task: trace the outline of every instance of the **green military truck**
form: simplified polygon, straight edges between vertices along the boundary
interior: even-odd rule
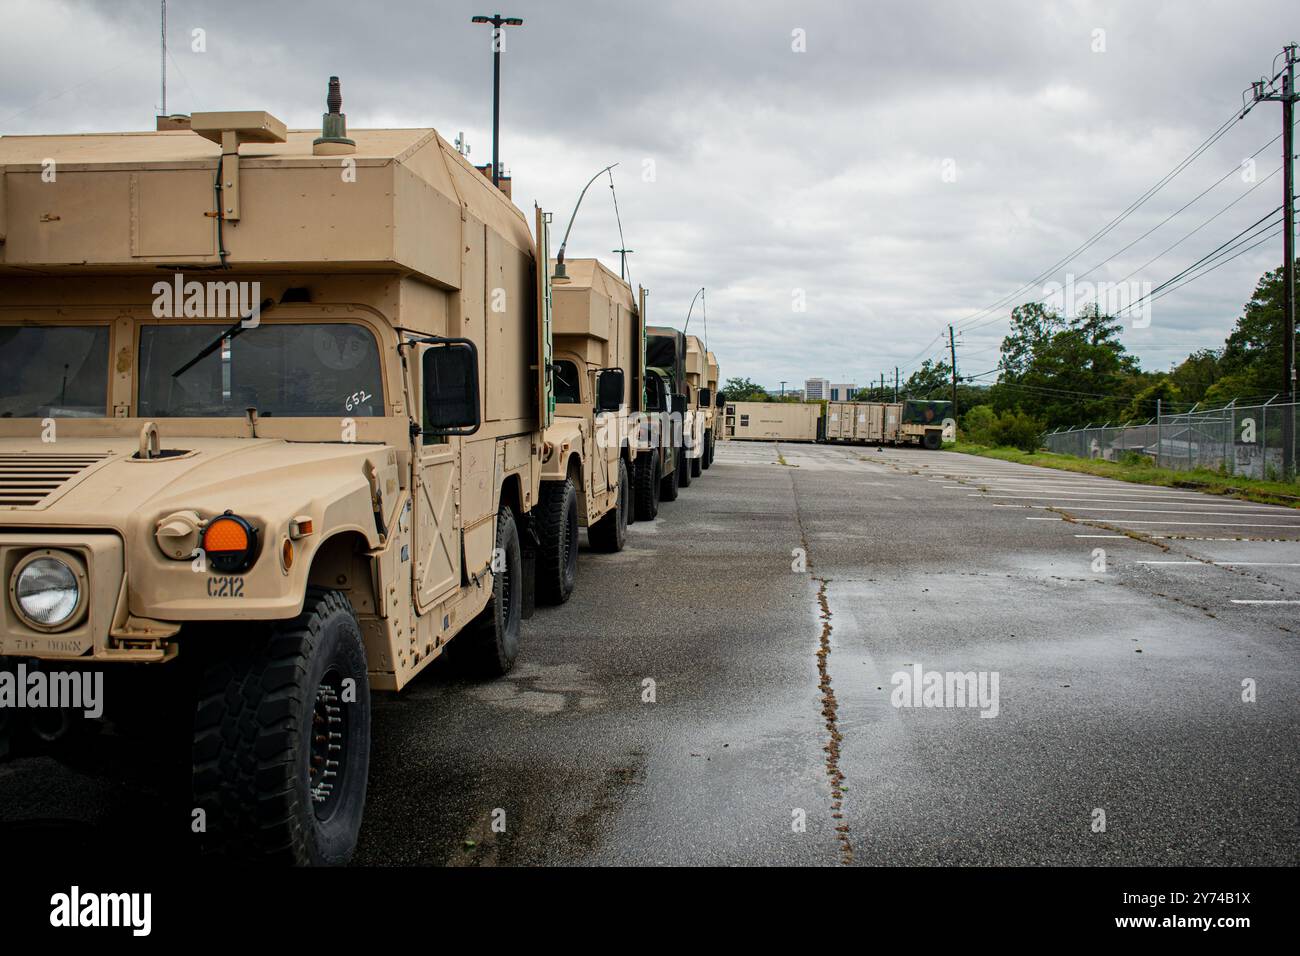
[[[660,500],[670,501],[676,500],[680,488],[689,486],[692,480],[687,447],[690,402],[686,372],[687,343],[684,332],[668,327],[648,326],[646,332],[647,390],[652,379],[658,379],[666,397],[664,407],[657,409],[663,416],[661,429],[665,432],[663,469],[660,486]]]

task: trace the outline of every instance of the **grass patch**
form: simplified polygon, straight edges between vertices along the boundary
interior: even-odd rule
[[[1038,466],[1143,484],[1188,489],[1237,498],[1242,500],[1300,508],[1300,486],[1295,483],[1252,479],[1225,474],[1206,469],[1185,471],[1156,467],[1143,456],[1131,456],[1122,462],[1088,459],[1042,451],[1030,453],[1007,447],[991,447],[958,442],[944,444],[944,450],[1017,463]]]

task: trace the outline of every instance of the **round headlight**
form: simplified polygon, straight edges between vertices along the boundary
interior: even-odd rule
[[[77,574],[64,560],[50,556],[42,556],[29,561],[18,570],[13,591],[18,610],[28,621],[41,627],[52,628],[65,624],[73,618],[81,603],[81,592]]]

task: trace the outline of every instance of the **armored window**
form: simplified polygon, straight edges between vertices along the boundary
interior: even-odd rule
[[[52,326],[0,326],[0,418],[67,418],[108,417],[109,326]]]
[[[552,363],[552,368],[554,395],[557,404],[581,404],[581,382],[576,364],[572,361],[563,360]]]
[[[138,415],[142,417],[240,417],[251,406],[263,417],[372,417],[385,415],[380,357],[375,336],[363,326],[343,323],[294,324],[265,321],[223,340],[220,346],[178,375],[174,374],[219,337],[224,326],[208,324],[143,325],[140,330]]]

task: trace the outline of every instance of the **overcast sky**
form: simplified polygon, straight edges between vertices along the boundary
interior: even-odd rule
[[[491,30],[468,22],[475,13],[521,16],[525,26],[509,29],[503,67],[501,152],[520,207],[553,209],[560,233],[586,179],[612,162],[633,280],[651,289],[650,320],[682,327],[694,291],[706,286],[709,343],[727,376],[744,375],[772,387],[816,375],[860,384],[940,354],[947,323],[964,326],[957,355],[964,374],[993,369],[1009,308],[982,311],[1047,270],[1142,195],[1233,115],[1246,88],[1300,32],[1295,0],[1207,2],[960,2],[820,3],[591,2],[511,0],[503,6],[432,0],[270,2],[263,0],[170,0],[168,110],[265,109],[295,128],[318,127],[328,75],[341,75],[349,126],[434,126],[449,141],[463,130],[478,164],[491,160]],[[158,0],[0,0],[0,134],[149,129],[160,103]],[[1281,203],[1280,139],[1258,153],[1253,180],[1236,168],[1281,132],[1280,105],[1263,102],[1137,211],[1052,276],[1063,285],[1134,243],[1083,280],[1119,282],[1200,225],[1200,230],[1127,281],[1160,283],[1265,215]],[[1281,263],[1281,236],[1153,303],[1147,328],[1126,327],[1123,339],[1149,369],[1165,368],[1195,348],[1220,345],[1262,272]],[[598,256],[617,270],[618,233],[606,180],[591,189],[573,228],[569,257]],[[1202,198],[1144,239],[1133,241],[1230,172]],[[1039,281],[1012,303],[1047,296]],[[706,331],[698,304],[689,331]],[[194,29],[202,30],[206,51],[193,51]]]

